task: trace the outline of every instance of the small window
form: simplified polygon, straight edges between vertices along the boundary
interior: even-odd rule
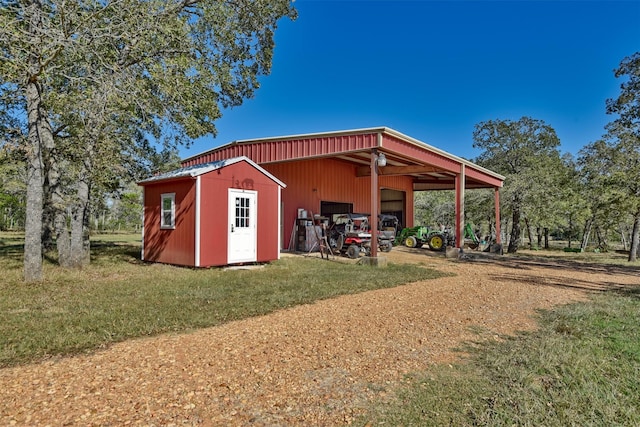
[[[161,195],[161,228],[166,229],[175,229],[175,193],[167,193]]]

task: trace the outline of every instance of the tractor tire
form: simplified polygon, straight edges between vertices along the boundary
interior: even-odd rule
[[[354,259],[358,258],[360,254],[360,249],[357,245],[353,244],[347,248],[346,253],[349,258]]]
[[[445,249],[445,237],[441,234],[434,234],[428,237],[428,245],[431,250],[437,251],[441,251]]]
[[[344,246],[344,242],[345,238],[343,234],[339,234],[337,241],[337,249],[340,251],[342,251]]]
[[[404,243],[406,247],[412,248],[416,248],[419,247],[418,238],[417,240],[416,236],[410,236],[406,238]]]
[[[385,242],[379,245],[381,251],[384,252],[389,252],[391,251],[393,246],[391,242],[389,241],[390,242]]]

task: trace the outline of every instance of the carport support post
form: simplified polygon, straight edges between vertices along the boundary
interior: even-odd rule
[[[378,223],[377,225],[378,211],[378,196],[379,192],[378,187],[378,169],[377,165],[378,157],[377,151],[373,149],[371,157],[371,220],[370,224],[371,228],[371,248],[370,255],[373,259],[377,257],[378,241],[377,231]]]
[[[464,230],[464,198],[465,176],[464,163],[460,167],[460,173],[456,177],[455,183],[456,191],[456,225],[455,223],[456,231],[456,247],[461,248],[464,246],[464,235],[461,230]]]
[[[494,190],[495,215],[495,219],[496,223],[495,227],[496,229],[496,243],[501,244],[501,227],[500,204],[500,196],[499,189],[497,186]]]
[[[464,218],[465,216],[464,211],[465,179],[465,165],[461,164],[460,172],[455,179],[455,214],[456,222],[455,226],[456,244],[456,248],[463,248],[464,244]]]

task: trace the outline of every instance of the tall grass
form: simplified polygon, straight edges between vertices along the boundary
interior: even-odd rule
[[[303,257],[288,257],[255,270],[190,269],[158,264],[148,264],[139,261],[139,246],[130,242],[98,241],[92,249],[92,264],[81,271],[61,269],[51,262],[45,263],[45,282],[27,285],[22,282],[21,246],[2,235],[0,250],[0,269],[3,273],[0,279],[0,366],[14,365],[54,355],[72,354],[101,347],[113,342],[172,331],[184,331],[217,325],[225,322],[268,313],[280,309],[345,294],[395,286],[414,281],[441,277],[440,273],[419,266],[390,264],[387,268],[376,268]]]
[[[439,426],[640,426],[640,291],[624,294],[611,294],[594,297],[590,302],[572,304],[541,314],[541,326],[539,330],[498,341],[489,340],[468,344],[464,349],[469,355],[463,363],[447,366],[437,366],[415,377],[393,405],[379,405],[360,424],[372,425]]]

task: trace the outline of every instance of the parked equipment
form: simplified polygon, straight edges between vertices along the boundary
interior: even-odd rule
[[[378,217],[378,230],[381,236],[384,236],[385,240],[395,241],[398,233],[399,220],[395,215],[383,214],[379,214]]]
[[[438,251],[442,251],[448,246],[455,246],[456,242],[455,234],[450,227],[441,227],[437,229],[424,226],[415,226],[417,227],[404,228],[399,234],[395,241],[396,244],[403,244],[408,247],[413,248],[421,248],[426,244],[431,250]],[[474,232],[471,224],[466,224],[463,230],[465,241],[471,249],[475,249],[479,247],[481,243],[481,239]]]
[[[423,226],[417,226],[403,229],[396,239],[396,244],[403,244],[408,247],[413,248],[420,248],[424,245],[427,244],[431,250],[439,251],[444,249],[449,242],[451,235],[447,230],[438,230]]]
[[[336,251],[351,258],[357,258],[362,255],[368,256],[371,252],[371,232],[369,224],[369,214],[363,214],[349,213],[336,216],[334,222],[329,231],[329,244],[333,251]],[[387,252],[391,251],[393,244],[393,238],[388,235],[387,231],[378,231],[378,247],[383,252]]]

